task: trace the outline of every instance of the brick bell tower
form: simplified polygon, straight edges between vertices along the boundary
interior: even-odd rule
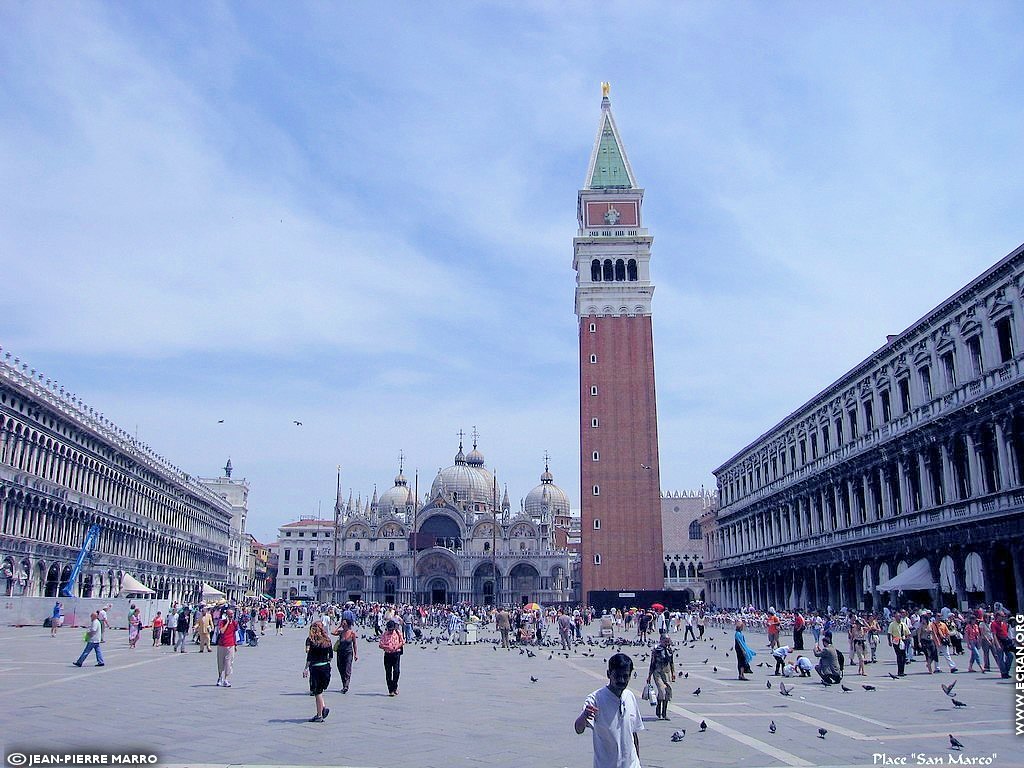
[[[582,598],[587,602],[589,592],[653,590],[664,589],[659,463],[652,325],[652,297],[654,290],[649,270],[652,239],[642,222],[643,191],[636,183],[612,113],[608,83],[603,83],[600,121],[584,185],[578,195],[578,233],[574,240],[574,268],[577,274],[575,312],[579,319],[582,548]]]

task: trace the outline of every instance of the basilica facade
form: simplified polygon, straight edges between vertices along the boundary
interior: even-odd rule
[[[710,597],[723,606],[862,607],[909,603],[958,606],[998,602],[1019,610],[1024,604],[1024,254],[1022,245],[900,334],[889,337],[880,349],[715,470],[721,503],[702,517]]]
[[[461,442],[452,465],[439,471],[420,500],[400,467],[392,487],[379,496],[343,501],[339,490],[334,520],[301,519],[280,527],[276,597],[336,601],[359,600],[378,602],[509,604],[570,602],[574,597],[571,581],[571,553],[556,537],[556,523],[569,518],[569,500],[546,465],[538,483],[513,510],[506,488],[498,499],[496,483],[475,440],[472,450],[465,454]]]

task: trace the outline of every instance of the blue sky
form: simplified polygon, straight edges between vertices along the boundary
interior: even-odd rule
[[[4,281],[0,342],[192,474],[215,475],[227,457],[251,484],[249,530],[268,540],[281,523],[332,505],[337,464],[346,487],[364,495],[390,487],[400,449],[425,486],[456,452],[458,429],[480,429],[482,450],[516,502],[536,484],[548,450],[556,480],[578,505],[578,372],[571,261],[576,201],[599,120],[600,81],[611,80],[614,111],[633,169],[646,192],[645,219],[655,238],[652,262],[662,488],[675,491],[713,485],[712,469],[1024,240],[1024,154],[1021,149],[1024,8],[1016,3],[813,4],[809,3],[268,3],[0,4],[0,251]]]

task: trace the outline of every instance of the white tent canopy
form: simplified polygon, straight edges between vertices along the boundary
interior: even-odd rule
[[[202,585],[202,600],[214,600],[227,597],[225,593],[204,582]]]
[[[126,572],[122,575],[121,586],[121,594],[132,594],[155,595],[155,590],[148,587],[136,579],[130,574]]]
[[[929,590],[937,588],[937,584],[932,574],[931,567],[927,559],[922,558],[893,577],[877,586],[878,592],[889,592],[915,590]]]

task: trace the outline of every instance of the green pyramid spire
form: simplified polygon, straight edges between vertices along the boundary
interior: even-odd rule
[[[632,186],[622,150],[619,145],[610,117],[606,114],[604,120],[589,187],[590,189],[613,188],[631,188]]]

